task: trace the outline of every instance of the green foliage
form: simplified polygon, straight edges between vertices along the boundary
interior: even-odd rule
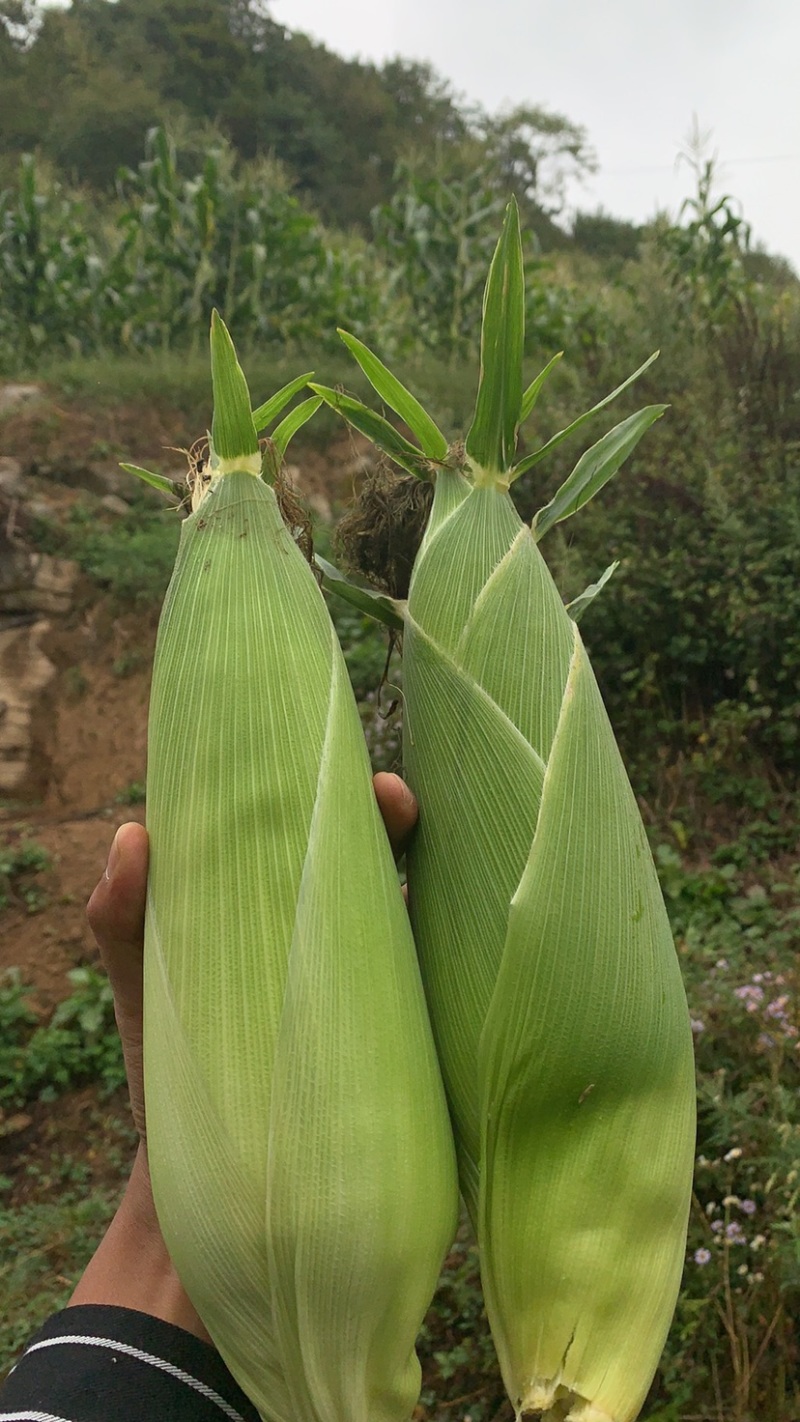
[[[115,796],[115,803],[128,806],[144,804],[146,800],[146,786],[144,782],[132,782]]]
[[[622,262],[635,260],[638,255],[642,237],[642,228],[631,222],[617,218],[601,209],[593,213],[577,212],[573,220],[572,233],[576,246],[590,255],[613,261],[618,267]]]
[[[112,663],[112,674],[120,679],[124,679],[141,670],[147,665],[147,660],[142,652],[136,648],[122,653]]]
[[[37,1018],[28,1005],[30,990],[15,970],[8,972],[0,982],[0,1108],[13,1111],[34,1098],[49,1099],[71,1086],[87,1080],[97,1081],[105,1092],[112,1092],[125,1083],[125,1074],[121,1046],[115,1023],[112,991],[105,974],[85,965],[68,973],[72,993],[57,1006],[48,1023],[36,1027]]]
[[[495,188],[501,195],[514,194],[524,214],[526,225],[530,222],[535,226],[539,215],[556,216],[564,209],[569,181],[582,178],[597,170],[597,159],[589,145],[586,130],[562,115],[534,105],[521,105],[497,115],[479,117],[475,126],[485,153],[485,161]]]
[[[107,526],[98,521],[95,509],[86,502],[74,504],[63,524],[58,526],[40,525],[35,531],[37,545],[45,551],[74,559],[95,584],[109,593],[119,605],[146,605],[161,601],[172,573],[179,535],[179,521],[172,511],[155,508],[149,503],[136,506]],[[125,662],[121,660],[117,675],[127,675]]]
[[[96,0],[62,9],[39,10],[24,0],[5,0],[5,11],[20,22],[0,31],[5,82],[0,90],[0,125],[5,147],[13,153],[36,149],[82,182],[110,190],[119,163],[134,164],[148,128],[167,122],[197,136],[200,147],[208,147],[212,124],[247,162],[277,152],[304,200],[311,201],[324,218],[345,229],[368,227],[370,209],[387,197],[395,161],[409,141],[429,145],[458,138],[468,125],[448,86],[427,65],[396,59],[382,67],[345,59],[273,19],[259,0]]]
[[[570,542],[546,546],[566,595],[573,595],[613,557],[622,563],[613,583],[587,614],[584,630],[612,717],[644,789],[651,789],[660,772],[657,749],[688,759],[703,797],[721,800],[732,792],[728,770],[738,762],[740,783],[754,751],[769,757],[775,766],[794,774],[800,767],[800,480],[800,466],[789,450],[762,451],[760,468],[745,454],[749,431],[719,428],[726,415],[735,418],[732,391],[728,410],[720,399],[717,426],[709,428],[703,401],[694,409],[678,397],[654,436],[655,457],[635,456],[631,470],[576,520]],[[800,346],[794,358],[800,372]]]
[[[29,913],[35,913],[43,907],[45,900],[42,888],[36,881],[36,875],[51,867],[51,860],[46,850],[32,841],[23,840],[18,843],[0,846],[0,911],[16,903],[20,903],[26,907]]]
[[[736,867],[741,844],[717,852],[718,864],[706,871],[685,871],[673,854],[661,860],[687,986],[695,1036],[698,1073],[698,1164],[683,1290],[659,1384],[660,1394],[690,1411],[714,1415],[714,1390],[723,1388],[730,1415],[740,1418],[790,1416],[800,1379],[793,1375],[792,1348],[800,1306],[798,1207],[800,1190],[800,979],[797,971],[799,878],[764,865],[756,880]]]
[[[508,199],[508,188],[499,190],[494,170],[483,149],[473,147],[456,156],[421,154],[401,162],[396,170],[394,196],[374,213],[375,245],[392,272],[398,294],[409,304],[413,317],[413,331],[416,344],[446,353],[451,363],[475,352],[481,325],[483,290],[502,214]],[[581,307],[571,292],[554,281],[549,261],[538,256],[528,230],[526,260],[526,322],[530,349],[563,346]],[[379,344],[373,331],[369,343]]]

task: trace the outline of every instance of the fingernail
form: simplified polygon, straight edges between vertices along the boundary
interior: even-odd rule
[[[107,881],[111,880],[115,871],[120,856],[120,852],[117,841],[119,832],[116,833],[109,854],[107,864],[104,873],[104,877]]]

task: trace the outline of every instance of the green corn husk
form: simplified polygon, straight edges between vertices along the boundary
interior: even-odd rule
[[[457,1193],[452,1138],[407,915],[372,789],[368,756],[342,656],[315,577],[283,525],[274,491],[264,480],[247,387],[225,327],[216,318],[211,327],[215,401],[210,484],[182,526],[180,549],[158,632],[149,724],[147,821],[151,842],[145,949],[145,1066],[149,1156],[158,1218],[180,1277],[230,1370],[266,1420],[293,1422],[406,1422],[418,1397],[420,1374],[413,1345],[455,1227]]]
[[[511,206],[486,287],[479,401],[466,445],[443,458],[437,440],[406,401],[403,416],[421,444],[406,468],[425,457],[436,481],[432,511],[403,612],[404,767],[420,804],[420,824],[408,859],[412,919],[436,1041],[455,1126],[462,1189],[477,1231],[487,1308],[505,1383],[517,1414],[543,1416],[551,1422],[632,1422],[642,1405],[660,1356],[679,1289],[690,1201],[695,1121],[694,1067],[690,1023],[674,945],[644,829],[576,623],[564,607],[536,540],[602,486],[665,407],[649,407],[616,426],[583,455],[570,478],[530,528],[521,521],[507,490],[542,451],[514,465],[519,420],[531,411],[546,373],[522,391],[524,289],[518,217]],[[385,402],[400,410],[376,357],[347,341]],[[358,428],[368,428],[355,401],[342,411]],[[550,449],[588,417],[582,417],[542,447]],[[318,395],[341,408],[337,393],[315,386]],[[578,602],[582,609],[608,574]]]

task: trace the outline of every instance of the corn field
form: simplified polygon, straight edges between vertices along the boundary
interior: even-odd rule
[[[473,343],[480,324],[483,275],[496,232],[498,205],[479,172],[462,181],[417,177],[411,168],[399,167],[394,200],[375,213],[374,241],[329,230],[299,200],[279,163],[267,158],[243,165],[222,141],[191,165],[161,128],[147,136],[145,157],[136,169],[119,170],[115,198],[105,203],[65,188],[30,154],[21,159],[16,185],[0,193],[0,368],[17,373],[21,362],[31,368],[44,356],[193,348],[214,307],[223,310],[246,344],[335,345],[337,325],[380,340],[385,350],[446,348],[456,356]],[[554,283],[546,261],[535,259],[528,317],[538,346],[563,345],[579,311],[573,291]]]

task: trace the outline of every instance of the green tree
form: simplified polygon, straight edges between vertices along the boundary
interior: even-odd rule
[[[586,130],[560,114],[551,112],[543,107],[522,105],[500,115],[482,115],[475,126],[495,181],[505,193],[513,192],[524,212],[540,212],[554,218],[563,212],[569,183],[583,178],[597,169],[597,159],[588,142]]]

